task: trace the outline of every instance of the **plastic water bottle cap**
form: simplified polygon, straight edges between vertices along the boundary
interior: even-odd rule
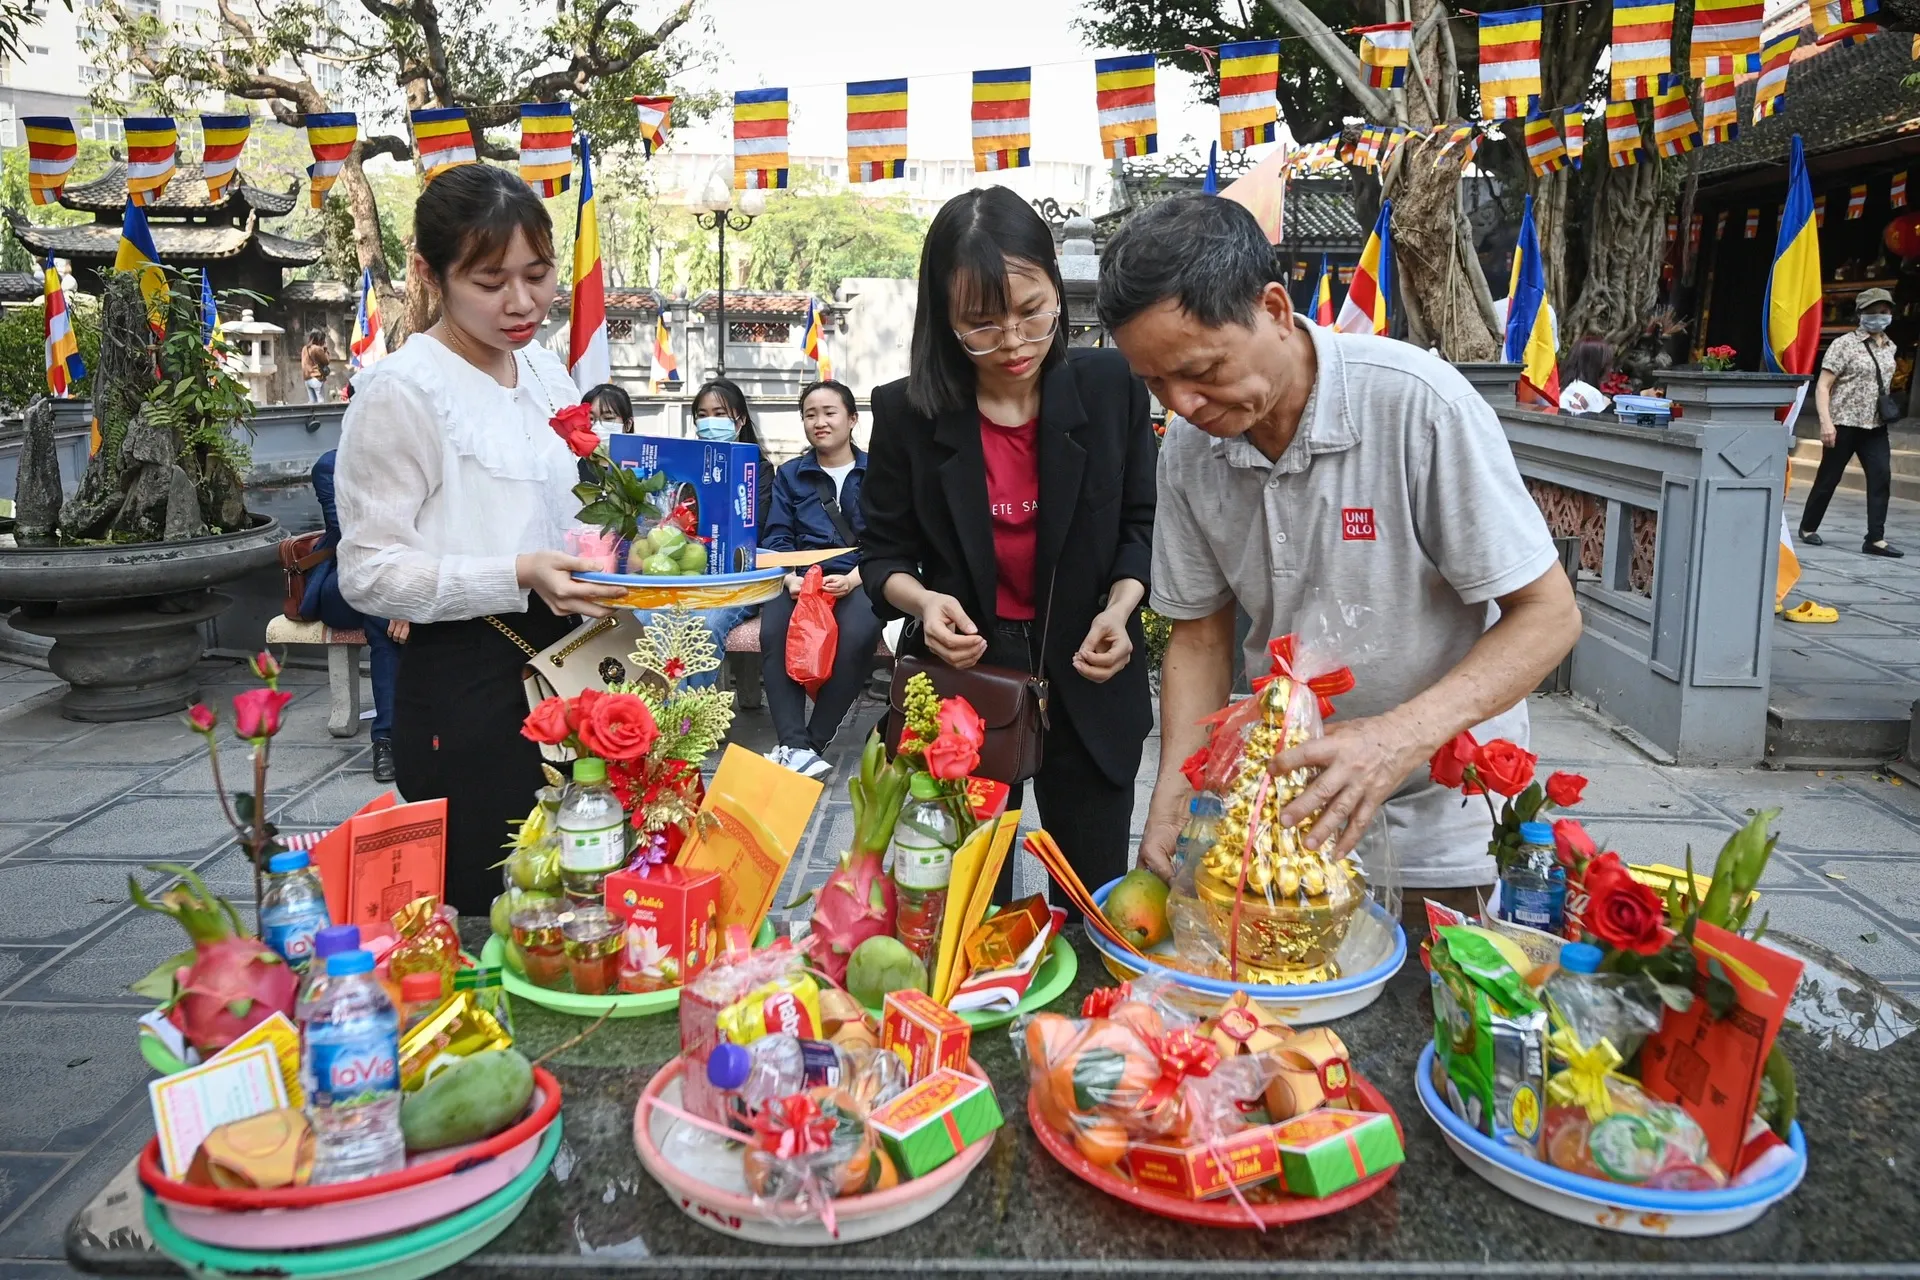
[[[1520,824],[1519,833],[1522,843],[1552,847],[1555,843],[1552,827],[1549,823],[1534,821]]]
[[[445,992],[445,975],[437,971],[411,972],[403,977],[400,988],[402,1001],[410,1004],[441,1000]]]
[[[751,1064],[751,1053],[743,1046],[731,1043],[723,1043],[714,1047],[710,1054],[706,1069],[709,1082],[713,1087],[726,1091],[738,1090],[746,1081]]]
[[[269,873],[282,874],[306,868],[310,862],[309,855],[303,851],[289,851],[272,855],[269,861],[268,868]]]
[[[922,772],[916,772],[911,776],[909,790],[916,799],[927,800],[937,799],[946,793],[944,785],[930,774]]]
[[[328,925],[317,931],[314,937],[314,956],[324,958],[343,952],[360,949],[361,943],[360,933],[357,924]]]
[[[572,771],[573,781],[583,785],[597,785],[605,782],[607,777],[605,761],[596,757],[583,756],[575,760]]]
[[[336,953],[328,958],[327,972],[329,977],[340,977],[372,973],[374,966],[374,956],[364,949],[354,949]]]
[[[1563,945],[1558,956],[1558,963],[1564,971],[1586,974],[1596,973],[1604,957],[1600,948],[1588,943],[1573,942]]]

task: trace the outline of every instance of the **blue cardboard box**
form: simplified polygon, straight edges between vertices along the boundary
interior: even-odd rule
[[[689,502],[694,512],[694,535],[707,541],[709,574],[746,572],[756,567],[758,487],[770,478],[760,476],[759,447],[750,443],[726,443],[633,434],[613,434],[608,443],[610,459],[645,476],[660,472],[669,479],[660,495],[661,515]]]

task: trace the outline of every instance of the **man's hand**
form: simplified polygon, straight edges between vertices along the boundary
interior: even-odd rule
[[[1085,638],[1073,657],[1073,666],[1081,676],[1094,683],[1104,683],[1125,667],[1130,659],[1133,646],[1126,630],[1126,613],[1115,616],[1110,609],[1096,615]]]
[[[1157,819],[1150,814],[1139,847],[1138,865],[1149,870],[1164,881],[1171,881],[1174,873],[1172,858],[1184,823],[1177,820]]]
[[[1292,827],[1317,810],[1322,810],[1305,840],[1308,846],[1340,857],[1352,851],[1380,807],[1428,755],[1423,745],[1391,714],[1331,724],[1325,736],[1275,754],[1268,768],[1276,777],[1303,767],[1320,769],[1303,792],[1282,809],[1280,823]],[[1330,850],[1325,847],[1337,836]]]

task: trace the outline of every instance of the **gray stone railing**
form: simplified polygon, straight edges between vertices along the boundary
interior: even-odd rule
[[[1518,465],[1557,534],[1583,538],[1582,571],[1576,586],[1586,625],[1573,655],[1572,689],[1678,763],[1757,762],[1764,756],[1775,583],[1788,436],[1774,411],[1792,400],[1798,379],[1773,375],[1670,373],[1665,382],[1684,414],[1666,429],[1537,412],[1516,406],[1511,395],[1514,365],[1503,386],[1491,367],[1481,366],[1472,378],[1497,410]]]

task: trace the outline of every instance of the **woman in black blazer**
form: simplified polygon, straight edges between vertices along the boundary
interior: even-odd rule
[[[982,663],[1042,672],[1051,682],[1050,722],[1034,787],[1042,820],[1090,889],[1126,872],[1135,776],[1152,719],[1138,608],[1145,595],[1151,556],[1156,454],[1145,387],[1117,351],[1067,348],[1063,291],[1050,230],[1034,210],[1006,188],[991,187],[954,198],[935,217],[923,248],[909,378],[875,389],[861,548],[861,576],[881,619],[911,618],[902,650],[930,654],[958,668]],[[1011,870],[1002,879],[1000,902],[1011,885]]]

